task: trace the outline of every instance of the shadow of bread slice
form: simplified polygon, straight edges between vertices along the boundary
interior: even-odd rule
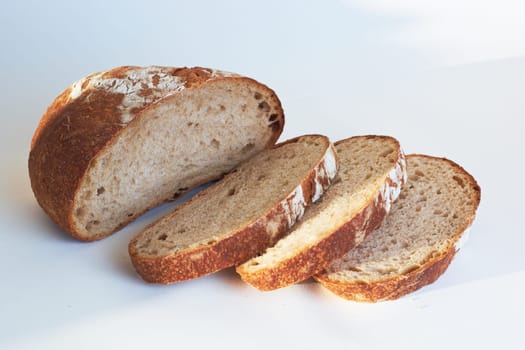
[[[331,264],[326,271],[314,277],[322,285],[341,297],[351,300],[369,302],[396,299],[435,281],[447,268],[466,237],[465,232],[473,221],[480,201],[480,189],[474,178],[458,165],[446,159],[420,155],[407,155],[408,180],[398,200],[392,207],[391,212],[379,228],[370,234],[362,244]]]
[[[243,163],[221,181],[201,192],[166,216],[155,222],[130,241],[129,251],[133,265],[142,278],[148,282],[169,283],[200,277],[243,262],[276,242],[303,215],[306,206],[319,199],[338,171],[335,150],[327,137],[316,135],[307,135],[284,142],[269,150],[264,151]]]
[[[261,290],[273,290],[301,281],[325,269],[332,260],[340,257],[363,240],[365,236],[381,222],[390,208],[391,202],[395,200],[406,177],[404,157],[399,144],[394,138],[382,136],[359,136],[340,141],[335,144],[340,166],[337,178],[320,201],[310,208],[303,219],[290,233],[261,255],[251,259],[236,268],[243,280]]]
[[[234,74],[205,68],[181,68],[151,66],[147,67],[121,67],[91,75],[74,83],[58,96],[44,114],[33,137],[29,159],[29,172],[32,188],[39,204],[54,221],[73,236],[81,240],[92,241],[107,236],[149,209],[203,183],[219,178],[232,169],[240,162],[275,144],[283,129],[284,117],[280,102],[271,89],[251,79]]]

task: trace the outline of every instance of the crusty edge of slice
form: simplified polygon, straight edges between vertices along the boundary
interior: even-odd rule
[[[306,207],[318,199],[329,186],[336,175],[338,167],[337,153],[327,137],[327,148],[323,156],[317,164],[290,194],[258,219],[237,232],[224,239],[220,240],[209,246],[187,249],[172,255],[157,257],[140,256],[135,249],[135,242],[138,238],[138,235],[130,241],[128,248],[132,263],[139,275],[147,282],[166,284],[187,280],[204,276],[243,262],[277,241],[303,216]],[[294,142],[300,138],[298,137],[280,144]]]
[[[236,270],[242,280],[262,291],[269,291],[284,287],[304,280],[322,271],[333,260],[341,257],[349,250],[361,243],[366,236],[380,224],[390,209],[392,202],[398,197],[401,187],[406,181],[406,163],[404,155],[400,147],[398,147],[398,159],[394,167],[389,173],[380,189],[376,193],[351,220],[345,223],[332,233],[312,246],[306,247],[297,254],[273,267],[259,270],[255,272],[248,272],[241,264]],[[346,141],[346,139],[335,144]]]
[[[475,211],[469,215],[466,221],[466,225],[458,230],[451,241],[450,245],[437,256],[431,258],[418,268],[403,274],[384,279],[370,283],[363,281],[356,283],[347,283],[333,280],[326,274],[319,274],[314,276],[314,279],[331,292],[343,298],[350,300],[364,302],[374,302],[390,300],[394,300],[417,290],[436,281],[447,269],[456,254],[461,248],[468,235],[469,229],[475,218]],[[418,157],[437,158],[449,162],[453,167],[466,174],[471,181],[471,185],[477,188],[476,209],[479,205],[481,197],[481,191],[479,186],[474,178],[458,164],[446,158],[441,158],[418,154],[411,154],[406,157]]]

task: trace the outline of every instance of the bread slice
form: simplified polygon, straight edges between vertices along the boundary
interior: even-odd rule
[[[445,271],[463,242],[466,231],[473,221],[480,201],[480,188],[473,177],[457,164],[447,159],[420,155],[409,155],[407,161],[409,179],[402,192],[399,199],[393,206],[391,212],[380,227],[369,235],[361,245],[350,251],[342,258],[332,263],[325,271],[314,278],[335,294],[351,300],[370,302],[395,299],[433,282]]]
[[[307,135],[287,141],[270,150],[265,150],[244,163],[221,181],[201,192],[166,216],[149,226],[129,243],[129,251],[133,265],[145,281],[158,283],[171,283],[203,276],[242,262],[276,242],[303,214],[306,207],[319,198],[335,176],[337,171],[336,153],[327,137],[316,135]]]
[[[121,67],[91,75],[74,83],[55,99],[43,116],[33,137],[29,159],[29,172],[32,188],[39,204],[57,224],[78,239],[91,241],[105,237],[132,220],[145,211],[198,185],[220,177],[242,161],[275,144],[282,131],[284,120],[283,110],[277,97],[271,89],[251,79],[234,74],[205,68],[181,68],[151,66],[147,67]]]
[[[360,243],[368,233],[378,225],[390,208],[391,202],[395,200],[406,177],[404,157],[399,144],[394,138],[381,136],[360,136],[337,142],[335,146],[340,162],[340,168],[338,178],[325,194],[320,202],[310,208],[301,222],[284,238],[260,256],[251,259],[236,268],[243,280],[261,290],[272,290],[301,281],[323,270],[333,260],[340,257],[350,249]]]

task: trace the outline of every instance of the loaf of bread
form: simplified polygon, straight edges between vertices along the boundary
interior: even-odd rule
[[[480,201],[480,188],[473,177],[457,164],[447,159],[420,155],[407,155],[408,180],[397,202],[393,204],[391,212],[380,227],[370,234],[363,243],[339,259],[331,263],[325,272],[314,276],[317,281],[334,293],[344,298],[357,301],[371,302],[396,299],[433,282],[443,274],[466,238],[466,231],[473,221]]]
[[[145,281],[165,284],[200,277],[231,266],[239,264],[272,245],[286,233],[304,213],[306,207],[320,198],[337,173],[337,160],[334,148],[326,136],[308,135],[287,141],[271,149],[263,151],[243,163],[221,181],[201,192],[169,214],[150,225],[129,242],[129,251],[133,265]]]
[[[29,172],[32,188],[39,204],[54,221],[73,236],[83,241],[93,241],[109,235],[147,210],[163,202],[174,198],[191,188],[222,176],[241,162],[274,145],[283,130],[284,117],[280,102],[271,89],[251,79],[234,74],[203,68],[150,67],[121,67],[91,75],[74,83],[58,96],[44,114],[33,137],[29,158]]]
[[[397,197],[406,178],[405,160],[398,141],[391,137],[379,136],[361,136],[340,141],[335,144],[340,164],[338,177],[319,202],[315,204],[308,210],[303,219],[291,232],[263,254],[253,258],[236,268],[243,280],[261,290],[273,290],[301,281],[325,269],[332,260],[339,258],[349,250],[362,242],[366,235],[381,222],[390,208],[391,204]]]

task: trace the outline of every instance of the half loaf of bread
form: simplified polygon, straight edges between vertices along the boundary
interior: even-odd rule
[[[369,235],[361,245],[350,251],[343,257],[333,262],[325,271],[315,277],[322,285],[341,297],[352,300],[370,302],[395,299],[407,294],[433,282],[445,271],[466,237],[465,232],[473,221],[480,201],[480,189],[474,178],[458,165],[450,160],[421,155],[409,155],[407,161],[409,178],[397,202],[393,205],[392,210],[380,227]]]
[[[129,250],[132,264],[145,281],[165,284],[200,277],[243,262],[273,244],[287,232],[303,214],[307,206],[319,199],[337,173],[337,161],[335,151],[327,137],[315,135],[306,135],[280,144],[272,149],[263,151],[242,164],[221,181],[201,192],[166,216],[153,223],[130,241]]]
[[[285,237],[263,254],[253,258],[236,268],[243,280],[261,290],[273,290],[301,281],[325,269],[331,261],[344,255],[348,250],[362,242],[366,235],[380,223],[390,208],[391,204],[398,196],[400,189],[406,178],[405,160],[398,141],[391,137],[379,136],[361,136],[339,141],[335,145],[340,163],[340,168],[337,179],[327,191],[321,200],[309,209],[300,223]]]
[[[78,239],[90,241],[105,237],[154,206],[178,196],[191,188],[222,176],[242,161],[275,144],[283,129],[284,117],[280,102],[271,89],[251,79],[234,74],[205,68],[181,68],[150,66],[146,67],[121,67],[91,75],[74,83],[58,96],[44,114],[33,137],[29,159],[29,172],[32,188],[39,204],[57,224]]]

